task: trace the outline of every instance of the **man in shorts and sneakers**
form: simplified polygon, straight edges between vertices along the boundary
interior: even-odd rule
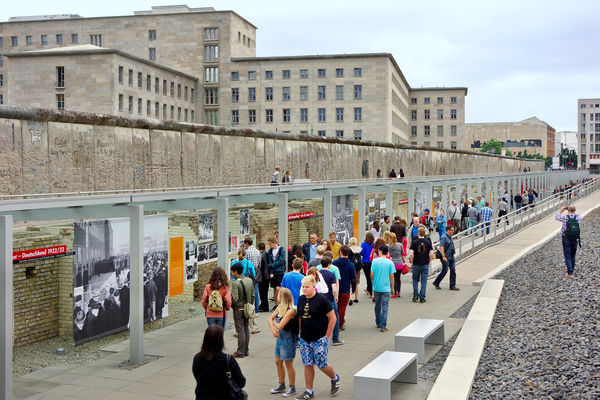
[[[340,377],[334,370],[327,360],[329,342],[336,320],[336,316],[330,303],[325,296],[315,291],[316,282],[313,276],[307,276],[302,281],[302,291],[304,295],[299,297],[297,311],[299,315],[299,324],[300,338],[299,343],[302,360],[304,367],[304,373],[307,390],[295,399],[304,400],[314,397],[313,383],[315,375],[314,366],[316,366],[331,379],[331,395],[336,394],[340,386]]]

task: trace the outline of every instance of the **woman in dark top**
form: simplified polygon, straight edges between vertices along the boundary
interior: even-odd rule
[[[211,325],[205,330],[204,338],[200,352],[194,356],[192,371],[197,383],[195,391],[196,396],[196,400],[220,400],[231,399],[226,375],[227,369],[227,356],[223,351],[224,347],[223,332],[223,328],[219,325]],[[241,371],[237,362],[234,357],[230,357],[229,364],[229,369],[232,375],[232,380],[241,388],[245,386],[246,380]]]

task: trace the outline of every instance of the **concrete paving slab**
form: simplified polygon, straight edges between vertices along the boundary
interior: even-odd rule
[[[504,284],[504,280],[496,279],[487,279],[483,285],[478,295],[478,298],[487,297],[497,298],[499,299],[501,295]]]
[[[474,375],[478,364],[478,360],[471,357],[454,356],[450,355],[447,359],[440,373],[440,377],[436,381],[431,390],[427,398],[429,400],[458,400],[467,399],[469,395]]]
[[[498,302],[498,298],[488,297],[484,297],[478,296],[469,313],[467,319],[468,321],[475,320],[491,322],[494,318],[496,307]]]
[[[486,342],[488,331],[492,323],[488,321],[475,321],[467,319],[464,323],[462,330],[452,348],[450,354],[451,355],[467,357],[474,357],[478,360]]]

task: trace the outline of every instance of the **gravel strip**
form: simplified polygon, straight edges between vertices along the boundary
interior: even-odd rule
[[[435,382],[455,342],[458,335],[460,331],[451,338],[440,348],[436,354],[432,357],[418,370],[419,380],[423,380]]]
[[[129,332],[125,331],[120,333],[101,338],[75,347],[72,338],[61,338],[57,337],[14,349],[13,368],[13,377],[21,376],[41,368],[61,363],[74,364],[83,364],[103,358],[114,353],[100,350],[106,346],[120,342],[129,337]],[[169,298],[169,317],[145,324],[144,331],[149,332],[202,314],[202,306],[198,303],[191,303],[178,300],[174,298]],[[56,349],[61,347],[65,349],[65,355],[60,356],[56,354]],[[188,312],[191,305],[196,307],[196,313]]]
[[[476,300],[479,293],[477,293],[462,306],[453,313],[449,318],[466,319],[473,305]]]
[[[600,249],[597,240],[600,235],[600,213],[596,212],[585,219],[582,225],[582,249],[578,249],[575,277],[568,279],[563,278],[565,271],[561,240],[559,235],[540,249],[516,263],[497,276],[505,281],[503,291],[472,388],[470,399],[600,399],[600,393],[600,277]]]

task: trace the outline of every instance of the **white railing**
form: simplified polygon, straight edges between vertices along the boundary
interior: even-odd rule
[[[531,205],[526,205],[519,209],[514,210],[499,218],[496,214],[489,221],[481,222],[470,228],[465,229],[453,236],[456,254],[455,258],[457,262],[470,256],[493,243],[503,240],[534,223],[552,214],[556,214],[561,204],[566,207],[571,203],[587,196],[600,188],[600,178],[592,178],[565,191],[554,194]],[[435,245],[439,244],[439,240]]]

